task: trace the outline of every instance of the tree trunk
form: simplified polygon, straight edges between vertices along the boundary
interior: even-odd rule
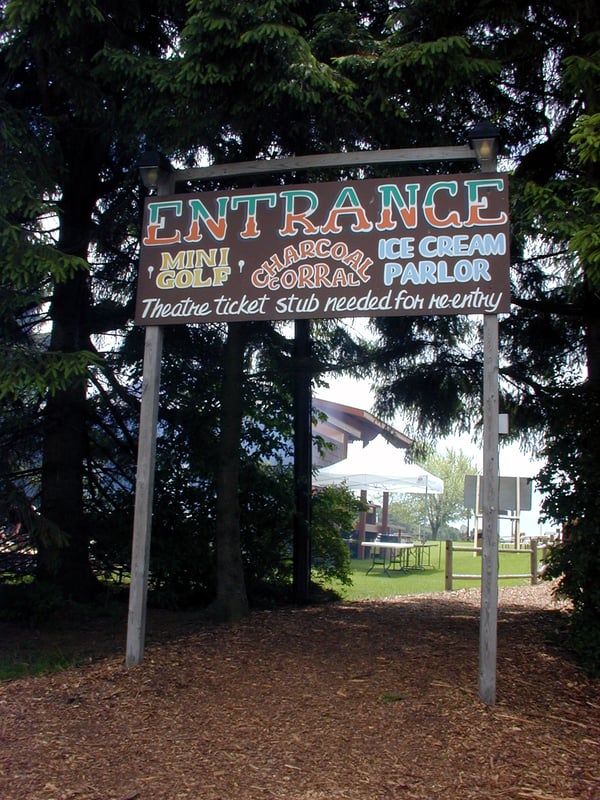
[[[83,507],[83,475],[86,441],[85,386],[78,385],[57,393],[49,399],[46,406],[42,477],[42,496],[41,513],[45,523],[38,539],[37,578],[52,583],[66,595],[81,601],[91,600],[98,587],[89,562],[88,543],[84,522]]]
[[[45,408],[41,498],[42,529],[38,538],[38,578],[53,583],[67,595],[81,601],[91,600],[97,588],[97,582],[90,565],[88,549],[89,540],[84,520],[84,473],[87,449],[87,414],[86,381],[80,378],[48,397]],[[64,184],[61,205],[61,231],[58,248],[66,254],[86,259],[90,234],[91,216],[97,191],[98,171],[93,163],[80,162],[76,158],[81,142],[73,154],[74,162]],[[91,302],[88,273],[80,269],[71,277],[55,286],[51,307],[52,329],[50,348],[51,352],[72,353],[90,349],[88,325]]]
[[[210,610],[216,618],[222,621],[233,622],[247,615],[249,611],[245,583],[240,534],[239,482],[240,466],[240,446],[243,406],[242,387],[243,383],[244,323],[230,323],[228,327],[228,334],[224,352],[221,410],[221,425],[217,483],[217,527],[216,540],[217,562],[217,597]]]

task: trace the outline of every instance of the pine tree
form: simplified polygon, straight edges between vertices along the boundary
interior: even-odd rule
[[[12,149],[20,130],[24,133],[13,154],[20,152],[26,161],[13,159],[7,180],[13,188],[3,223],[2,238],[14,243],[3,255],[2,270],[11,300],[5,318],[22,341],[20,348],[10,346],[10,359],[4,362],[1,384],[7,397],[25,390],[36,394],[41,410],[42,453],[38,523],[36,527],[39,578],[51,581],[76,598],[87,598],[95,591],[95,580],[88,559],[88,539],[84,511],[89,444],[88,379],[93,371],[104,366],[91,337],[124,328],[129,319],[134,261],[130,226],[137,202],[132,194],[131,168],[145,132],[157,131],[154,107],[147,102],[161,73],[160,65],[172,46],[172,23],[185,4],[111,3],[82,2],[56,3],[11,1],[3,4],[0,60],[7,125],[8,147]],[[20,207],[18,200],[19,188],[26,189]]]

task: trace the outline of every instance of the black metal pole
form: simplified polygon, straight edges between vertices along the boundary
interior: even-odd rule
[[[308,602],[310,594],[311,543],[310,527],[312,476],[312,428],[311,415],[312,409],[310,359],[311,352],[310,331],[310,319],[295,320],[294,365],[294,474],[295,502],[293,544],[293,601],[300,604]]]

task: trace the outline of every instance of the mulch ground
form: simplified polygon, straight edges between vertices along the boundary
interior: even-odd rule
[[[579,672],[556,643],[558,609],[546,585],[501,590],[498,639],[497,702],[493,707],[481,703],[478,692],[479,590],[468,590],[445,594],[257,612],[231,628],[202,624],[194,616],[152,617],[143,665],[133,668],[124,667],[124,631],[112,642],[113,654],[49,676],[14,680],[0,684],[0,797],[4,800],[292,800],[471,799],[600,800],[600,687]]]

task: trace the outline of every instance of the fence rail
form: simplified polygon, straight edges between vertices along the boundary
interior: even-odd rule
[[[498,579],[517,579],[526,578],[530,580],[531,585],[537,584],[544,567],[539,565],[544,561],[549,547],[545,544],[538,544],[537,540],[532,540],[529,548],[513,549],[503,548],[499,550],[499,555],[511,553],[530,553],[530,571],[526,573],[498,573]],[[471,552],[477,555],[481,555],[482,547],[455,547],[453,541],[446,539],[445,578],[445,590],[452,591],[454,580],[481,580],[481,573],[453,573],[453,553],[458,551],[465,552]]]

